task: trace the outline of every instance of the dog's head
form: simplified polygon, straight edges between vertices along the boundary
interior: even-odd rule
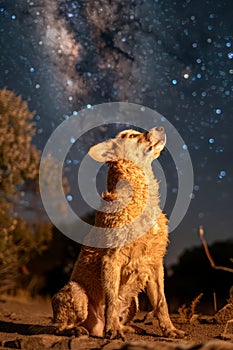
[[[124,159],[129,160],[141,166],[151,163],[154,159],[158,158],[165,145],[166,141],[166,136],[165,131],[163,127],[153,127],[150,131],[140,132],[133,130],[125,130],[119,133],[115,138],[98,144],[90,148],[89,153],[90,156],[97,161],[102,162],[109,162],[116,161],[120,159]]]

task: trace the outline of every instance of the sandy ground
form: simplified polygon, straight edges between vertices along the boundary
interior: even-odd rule
[[[1,297],[0,300],[0,343],[3,347],[6,341],[13,341],[19,337],[27,337],[34,334],[52,334],[48,330],[52,323],[52,312],[50,302],[49,300],[24,300],[19,298]],[[180,321],[178,315],[171,315],[172,319],[176,327],[183,330],[187,333],[187,337],[182,340],[174,340],[182,344],[193,343],[197,344],[204,343],[212,339],[219,339],[224,330],[224,325],[212,324],[198,324],[192,325]],[[160,341],[166,341],[162,336],[155,320],[153,323],[149,320],[143,322],[135,322],[133,324],[145,330],[145,334],[141,335],[133,334],[127,334],[125,340],[126,342],[135,341],[147,341],[151,342]],[[90,338],[90,345],[96,343],[96,347],[90,347],[90,349],[94,348],[98,349],[97,345],[103,340],[92,338]],[[143,313],[139,313],[137,316],[138,321],[140,321],[143,317]],[[232,350],[233,348],[233,340],[229,340],[229,343],[232,343]],[[123,340],[118,340],[118,342],[123,344]]]

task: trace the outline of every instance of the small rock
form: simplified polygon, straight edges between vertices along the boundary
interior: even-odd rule
[[[12,340],[4,341],[0,342],[0,346],[6,348],[21,349],[21,344],[20,339],[15,339],[17,340]]]
[[[216,321],[215,317],[211,316],[203,315],[194,314],[191,318],[190,320],[190,324],[196,325],[199,324],[215,324],[216,322]]]
[[[73,338],[70,340],[69,347],[70,350],[81,350],[94,349],[98,349],[103,347],[104,341],[103,339],[92,339],[87,336],[88,335],[84,335],[76,338]],[[69,348],[67,346],[67,348],[66,350]]]
[[[122,341],[117,339],[109,341],[102,347],[102,350],[120,350],[122,347]]]
[[[221,324],[225,324],[225,323],[233,318],[233,304],[231,303],[229,303],[226,305],[215,314],[215,318],[217,322],[217,323]]]
[[[223,334],[223,338],[232,339],[233,339],[233,319],[232,319],[228,321],[225,327],[224,333]],[[233,345],[232,346],[233,348]]]
[[[5,313],[4,316],[12,320],[16,320],[17,318],[17,317],[16,313],[12,312],[10,313]]]
[[[165,342],[161,342],[157,341],[159,342],[131,342],[122,346],[121,350],[187,350],[191,349],[192,348],[188,345],[187,347],[185,343],[181,345],[176,343]]]
[[[121,347],[121,350],[153,350],[157,349],[157,345],[160,345],[160,343],[155,342],[157,343],[141,342],[131,342],[127,344],[126,344]],[[158,350],[160,350],[160,347],[158,347]]]
[[[209,341],[200,348],[198,349],[201,350],[233,350],[233,344],[229,342],[218,340],[212,340],[210,341]],[[192,348],[189,349],[192,350]]]
[[[36,335],[32,335],[21,339],[21,349],[26,350],[37,350],[48,349],[52,348],[58,350],[67,350],[68,348],[68,338],[54,336],[52,335],[46,335],[40,336]]]
[[[17,320],[17,316],[15,312],[12,312],[10,315],[10,319],[13,320]]]
[[[191,323],[189,324],[195,325],[200,324],[199,315],[197,314],[193,314],[189,321]]]

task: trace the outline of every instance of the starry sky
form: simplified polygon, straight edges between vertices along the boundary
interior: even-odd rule
[[[184,249],[189,249],[196,245],[200,245],[198,230],[199,225],[203,225],[208,243],[233,238],[232,228],[233,224],[232,206],[233,188],[232,162],[233,156],[232,132],[233,128],[233,2],[229,0],[198,0],[174,1],[170,0],[114,1],[101,0],[85,1],[59,0],[55,1],[37,0],[18,1],[6,0],[0,2],[0,88],[5,86],[19,95],[28,102],[30,109],[35,111],[36,133],[34,142],[41,150],[54,129],[71,114],[76,115],[79,110],[99,103],[126,101],[150,107],[166,117],[180,133],[191,156],[194,172],[194,186],[190,208],[182,222],[170,236],[171,243],[166,259],[168,264],[172,263]],[[164,152],[161,158],[161,164],[167,173],[168,193],[165,210],[169,213],[177,195],[177,177],[168,153]],[[86,151],[96,139],[96,134],[92,134],[86,137]],[[97,134],[103,138],[108,137],[108,132]],[[78,162],[73,159],[72,166],[76,166]],[[78,149],[85,148],[82,144]]]

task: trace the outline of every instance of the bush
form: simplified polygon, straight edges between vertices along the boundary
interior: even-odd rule
[[[29,225],[24,219],[19,217],[15,209],[16,205],[20,203],[20,190],[28,181],[32,181],[36,184],[38,183],[39,163],[39,151],[32,144],[32,139],[35,132],[34,124],[32,122],[34,114],[29,111],[27,103],[10,91],[4,88],[0,92],[0,214],[1,218],[0,225],[0,279],[1,281],[0,292],[4,292],[15,289],[20,283],[20,277],[24,276],[27,272],[26,264],[37,254],[39,254],[46,249],[48,242],[51,238],[51,225],[47,224],[37,224]]]

